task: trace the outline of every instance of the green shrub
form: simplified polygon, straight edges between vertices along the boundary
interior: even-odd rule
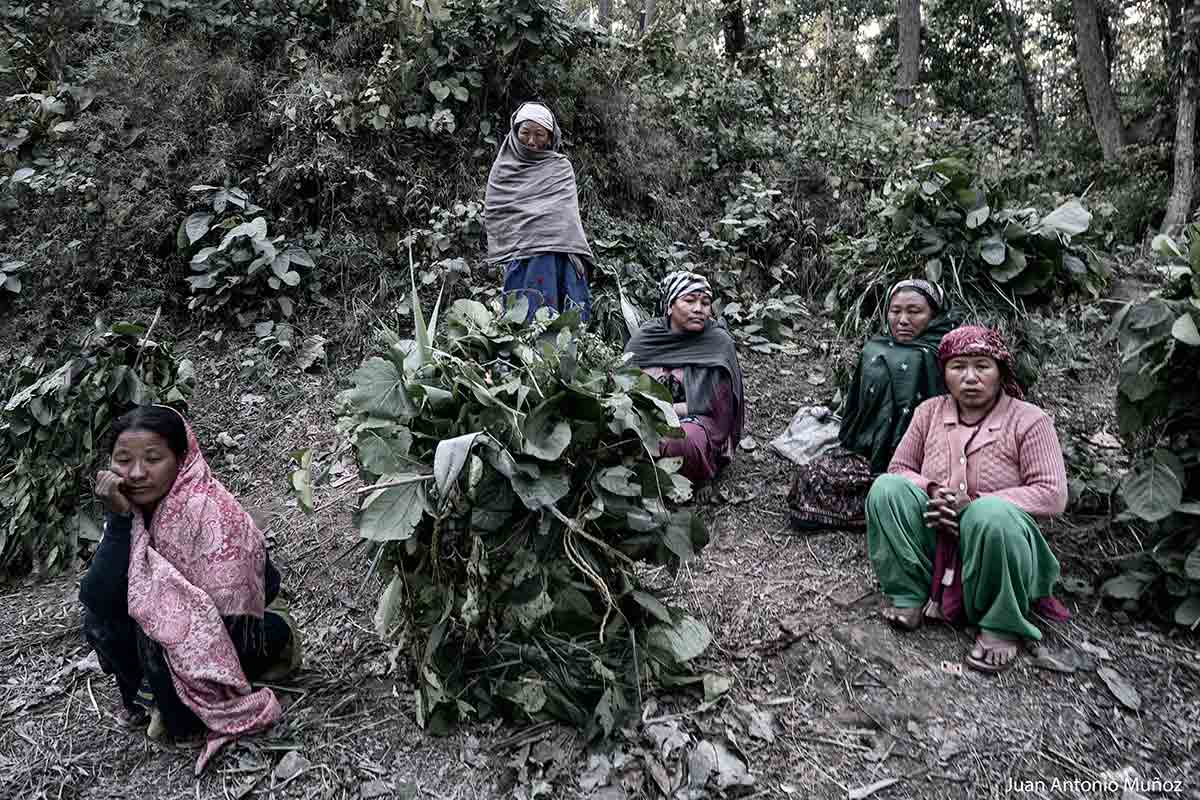
[[[1127,305],[1113,322],[1120,358],[1117,410],[1119,423],[1138,460],[1122,479],[1119,491],[1127,510],[1124,517],[1144,528],[1143,552],[1121,564],[1122,571],[1102,586],[1104,595],[1145,607],[1186,627],[1200,626],[1200,385],[1195,378],[1200,372],[1200,224],[1192,224],[1185,233],[1188,239],[1179,244],[1165,236],[1156,237],[1154,246],[1164,258],[1170,286],[1159,296]]]
[[[294,312],[294,293],[306,276],[312,284],[314,261],[304,248],[285,241],[283,236],[270,237],[264,210],[253,204],[242,189],[197,185],[190,191],[201,194],[211,211],[195,211],[181,222],[176,237],[180,252],[191,255],[189,264],[193,274],[188,280],[193,296],[187,307],[209,315],[220,311],[276,313],[289,318]]]
[[[54,568],[71,565],[80,538],[99,539],[98,515],[88,495],[89,478],[106,458],[105,439],[113,420],[134,406],[150,402],[184,403],[192,388],[192,369],[189,361],[177,361],[168,345],[149,340],[144,326],[121,323],[87,337],[76,355],[59,364],[28,356],[4,385],[1,396],[6,400],[0,420],[0,572],[34,566]]]

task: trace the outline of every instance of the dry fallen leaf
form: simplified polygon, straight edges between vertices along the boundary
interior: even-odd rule
[[[849,790],[849,800],[863,800],[878,791],[893,785],[899,781],[899,778],[887,778],[868,785]]]
[[[1136,712],[1140,710],[1141,701],[1138,692],[1121,674],[1108,667],[1101,667],[1096,671],[1115,698],[1128,709]]]

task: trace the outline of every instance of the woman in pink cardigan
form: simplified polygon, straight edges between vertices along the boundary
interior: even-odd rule
[[[1066,508],[1067,482],[1061,451],[1051,418],[1027,401],[1013,375],[1013,359],[996,330],[966,325],[944,336],[938,354],[950,395],[930,399],[920,405],[885,474],[876,480],[867,498],[868,552],[889,604],[883,617],[900,629],[915,630],[925,617],[970,623],[980,629],[975,645],[966,658],[967,665],[983,672],[1002,672],[1014,663],[1020,639],[1041,639],[1041,633],[1029,620],[1031,608],[1050,618],[1064,619],[1068,611],[1050,595],[1061,570],[1033,518],[1059,514]]]

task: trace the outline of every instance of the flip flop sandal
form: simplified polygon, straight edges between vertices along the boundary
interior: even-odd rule
[[[149,721],[150,717],[146,709],[139,705],[134,710],[127,707],[122,707],[118,709],[115,715],[118,723],[121,727],[128,729],[133,729],[144,728]]]
[[[974,657],[972,652],[969,650],[964,659],[967,666],[976,671],[988,674],[999,674],[1011,669],[1016,662],[1019,654],[1019,647],[1010,659],[1002,664],[992,664],[981,658]],[[988,653],[999,648],[990,648],[981,646],[984,652],[985,658]]]

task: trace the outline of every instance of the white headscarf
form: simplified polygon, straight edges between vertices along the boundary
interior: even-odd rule
[[[522,105],[515,116],[514,127],[518,127],[522,122],[531,121],[539,125],[551,133],[555,130],[555,119],[553,114],[546,106],[539,103],[528,102]]]

